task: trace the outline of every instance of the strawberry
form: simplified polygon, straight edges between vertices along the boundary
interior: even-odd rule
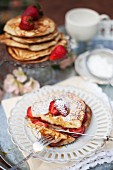
[[[53,51],[52,52],[49,58],[51,60],[57,60],[62,58],[66,56],[67,52],[67,51],[65,47],[61,45],[57,45]]]
[[[33,124],[37,124],[38,126],[42,126],[46,128],[48,127],[47,123],[44,123],[40,121],[37,119],[33,119],[32,122]]]
[[[69,130],[70,132],[75,132],[75,135],[74,133],[71,134],[72,137],[76,138],[80,136],[80,134],[76,134],[77,133],[81,133],[82,135],[85,131],[85,127],[83,126],[77,129],[71,128]]]
[[[27,112],[27,117],[32,118],[33,118],[32,114],[31,107],[28,107]]]
[[[84,116],[83,123],[85,123],[86,122],[88,118],[88,117],[86,112]]]
[[[50,102],[49,109],[50,113],[55,116],[60,114],[59,113],[59,112],[54,105],[55,101],[54,100]]]
[[[22,16],[30,16],[34,19],[32,20],[37,20],[39,17],[39,11],[37,7],[33,5],[30,5],[30,6],[26,8],[27,9],[23,12]]]
[[[34,24],[33,19],[31,16],[23,16],[21,19],[21,21],[19,25],[20,29],[25,30],[32,30],[34,28]]]

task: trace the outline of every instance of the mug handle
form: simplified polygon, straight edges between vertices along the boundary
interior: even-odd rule
[[[111,18],[109,16],[105,14],[101,14],[100,16],[100,20],[109,20]]]

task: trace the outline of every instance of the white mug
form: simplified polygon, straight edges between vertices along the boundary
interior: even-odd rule
[[[65,16],[65,27],[68,34],[73,38],[75,38],[75,40],[80,41],[87,41],[93,38],[96,34],[98,29],[98,25],[101,20],[105,19],[109,19],[109,16],[105,14],[100,15],[95,11],[91,9],[85,8],[74,8],[76,9],[72,9],[67,12]]]

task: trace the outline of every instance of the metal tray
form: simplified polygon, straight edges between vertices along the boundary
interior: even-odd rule
[[[6,162],[12,166],[13,165],[20,161],[23,157],[23,156],[20,150],[12,143],[11,138],[7,131],[7,120],[3,110],[1,106],[0,107],[0,154]],[[56,83],[69,77],[76,75],[74,68],[70,68],[61,72],[57,70],[56,71],[56,81],[53,83]],[[93,170],[99,170],[103,169],[104,170],[109,169],[113,169],[113,163],[108,164],[106,163],[102,164],[104,165],[99,165],[94,168],[90,168]],[[22,168],[21,166],[21,170],[29,170],[29,167],[27,163],[26,162]],[[98,38],[93,41],[92,41],[90,45],[93,46],[98,43],[100,43],[100,41],[98,41]],[[111,86],[107,92],[108,95],[113,94],[113,89]],[[63,26],[62,28],[61,26],[60,31],[65,32],[65,30]],[[105,86],[100,86],[104,89],[107,87]],[[102,40],[102,42],[106,42],[104,41]],[[107,40],[107,44],[109,44],[108,42]],[[113,95],[112,98],[113,100]]]
[[[0,154],[7,163],[12,166],[13,165],[16,163],[18,163],[23,157],[22,152],[21,154],[21,150],[20,152],[19,149],[12,143],[11,138],[7,131],[7,120],[3,110],[1,106],[0,107]],[[27,163],[25,163],[23,167],[22,165],[22,169],[25,170],[29,170],[29,167]]]

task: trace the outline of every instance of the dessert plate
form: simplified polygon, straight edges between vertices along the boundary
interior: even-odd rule
[[[48,86],[47,86],[37,91],[35,91],[29,94],[24,95],[22,99],[18,102],[14,108],[11,113],[11,116],[8,121],[9,125],[9,132],[13,141],[19,148],[20,149],[28,153],[32,151],[32,145],[34,141],[35,143],[36,137],[33,132],[33,131],[34,130],[27,126],[27,123],[25,119],[26,111],[28,107],[28,106],[32,105],[35,101],[39,100],[43,103],[48,95],[55,94],[62,92],[65,94],[68,92],[74,93],[84,100],[91,108],[93,113],[92,120],[90,125],[86,132],[88,134],[96,135],[101,137],[105,137],[109,135],[110,135],[112,124],[112,117],[108,107],[96,96],[92,93],[78,88],[70,87],[52,86],[54,87]],[[80,136],[74,143],[61,147],[48,147],[43,150],[40,154],[35,154],[35,157],[41,160],[49,162],[54,162],[63,163],[74,160],[78,161],[93,154],[99,150],[104,144],[104,140],[100,139],[96,139],[90,136]]]

